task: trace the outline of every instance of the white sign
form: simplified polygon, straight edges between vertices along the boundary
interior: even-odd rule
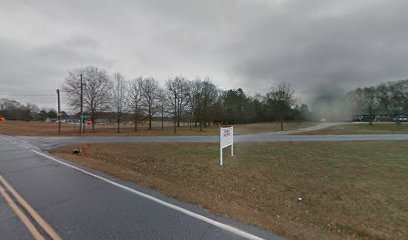
[[[231,146],[231,156],[233,156],[233,127],[228,127],[226,128],[220,128],[220,164],[222,167],[223,163],[223,151],[222,153],[223,148],[230,146]]]

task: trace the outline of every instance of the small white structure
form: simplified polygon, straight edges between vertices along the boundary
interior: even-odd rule
[[[222,128],[221,126],[220,131],[220,164],[222,167],[223,163],[223,148],[230,146],[231,146],[231,156],[233,156],[233,128],[232,126],[230,127]]]

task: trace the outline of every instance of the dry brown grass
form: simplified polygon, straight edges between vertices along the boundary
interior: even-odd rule
[[[260,123],[244,124],[240,124],[234,125],[234,134],[247,134],[260,133],[275,132],[279,132],[280,130],[280,123],[276,122],[268,122],[266,123]],[[293,130],[297,129],[310,127],[316,125],[316,123],[310,122],[287,122],[285,123],[284,124],[284,131]]]
[[[140,126],[138,132],[134,132],[133,126],[127,125],[121,125],[121,133],[116,133],[116,125],[97,125],[94,130],[86,130],[85,136],[175,136],[213,136],[219,134],[219,128],[215,126],[205,127],[200,131],[199,127],[194,127],[191,129],[187,126],[178,127],[175,135],[174,130],[170,123],[166,122],[164,129],[161,129],[161,123],[155,122],[152,130],[147,130],[147,124]],[[79,125],[74,125],[62,124],[62,133],[58,134],[58,124],[32,121],[31,122],[17,121],[0,122],[0,134],[12,135],[37,136],[80,136],[79,131]],[[234,134],[244,134],[279,131],[280,127],[279,123],[258,123],[254,124],[243,124],[235,125]],[[314,123],[309,123],[285,123],[285,130],[290,130],[312,126]]]
[[[367,142],[271,143],[236,143],[235,157],[225,156],[225,167],[219,167],[218,145],[199,143],[101,144],[82,145],[83,152],[80,156],[71,154],[71,150],[79,146],[64,147],[51,152],[56,155],[115,176],[161,192],[184,201],[200,205],[214,213],[229,216],[244,222],[258,226],[284,236],[299,239],[405,239],[408,234],[408,186],[405,182],[408,178],[408,150],[406,141],[391,141],[387,142]],[[297,201],[300,196],[303,201]]]
[[[14,136],[18,135],[33,136],[81,136],[79,133],[79,125],[74,125],[62,124],[62,131],[60,135],[58,132],[58,123],[50,123],[33,121],[29,122],[19,121],[8,121],[0,123],[0,134],[12,135]],[[169,136],[174,135],[174,130],[167,122],[163,130],[161,127],[161,123],[155,122],[151,131],[147,129],[147,124],[138,127],[138,131],[134,132],[134,127],[129,125],[121,125],[121,133],[117,133],[116,125],[96,125],[95,130],[87,129],[82,135],[85,136]],[[197,128],[193,127],[190,131],[189,127],[184,126],[182,127],[178,127],[176,135],[185,136],[201,136],[216,135],[219,130],[215,127],[206,127],[201,131]]]

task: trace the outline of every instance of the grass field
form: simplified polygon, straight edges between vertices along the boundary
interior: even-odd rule
[[[130,144],[103,144],[81,145],[82,151],[81,155],[72,155],[71,150],[79,146],[64,147],[51,152],[56,155],[155,190],[184,201],[200,205],[214,213],[227,216],[274,232],[280,235],[297,239],[405,239],[408,234],[408,154],[407,141],[390,141],[386,142],[364,142],[250,143],[235,143],[235,157],[228,156],[225,150],[224,167],[219,166],[218,144],[191,143],[187,144],[168,143]]]
[[[72,125],[62,124],[62,133],[58,134],[58,124],[56,123],[35,122],[13,121],[0,122],[0,134],[13,135],[38,136],[79,136],[79,125]],[[154,122],[154,128],[151,130],[147,130],[147,124],[140,126],[138,132],[134,132],[133,126],[121,126],[121,133],[116,133],[116,125],[97,125],[95,131],[87,130],[84,136],[171,136],[175,134],[170,122],[166,122],[163,131],[161,128],[161,122]],[[234,125],[235,129],[234,134],[243,134],[280,131],[280,123],[257,123],[255,124],[246,124]],[[177,135],[182,136],[199,136],[218,135],[220,130],[216,126],[206,127],[200,132],[199,127],[194,127],[190,130],[188,126],[177,127]],[[306,122],[301,123],[291,122],[289,123],[285,123],[284,130],[290,130],[308,127],[315,125],[314,123]]]
[[[403,123],[399,125],[392,123],[373,123],[373,125],[369,125],[368,123],[360,123],[358,124],[338,125],[329,127],[327,128],[314,131],[304,132],[300,134],[307,135],[330,135],[353,134],[394,134],[401,133],[408,134],[408,123]]]

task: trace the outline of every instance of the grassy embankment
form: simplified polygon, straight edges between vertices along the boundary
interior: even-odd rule
[[[236,143],[235,157],[224,155],[224,167],[219,166],[218,144],[191,143],[187,144],[168,143],[130,144],[102,144],[82,145],[83,152],[80,156],[70,153],[74,146],[61,148],[51,152],[56,155],[115,176],[164,193],[180,200],[200,205],[214,213],[227,216],[274,232],[283,236],[300,239],[405,239],[408,234],[408,154],[407,141],[396,141],[374,142],[355,142],[249,143]]]

